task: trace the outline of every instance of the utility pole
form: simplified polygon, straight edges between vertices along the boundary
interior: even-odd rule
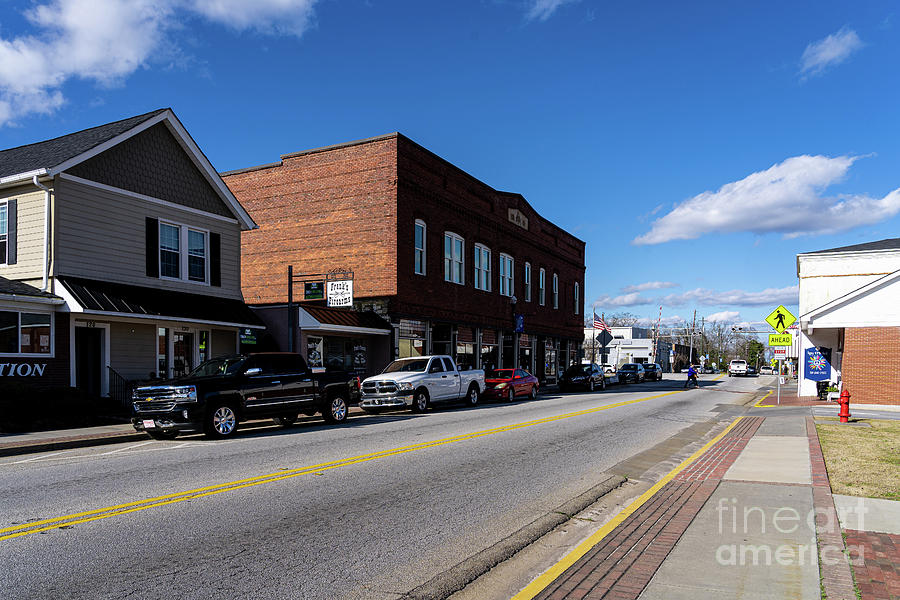
[[[693,341],[694,333],[696,325],[696,308],[693,314],[692,324],[690,332],[690,345],[688,365],[689,366],[693,364],[692,356],[693,350]]]

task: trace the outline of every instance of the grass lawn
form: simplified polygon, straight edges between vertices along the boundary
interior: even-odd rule
[[[816,425],[833,493],[893,500],[900,500],[900,421],[894,421],[862,419],[853,421],[870,424],[872,428],[864,427],[843,426],[836,419],[825,421],[816,420]]]

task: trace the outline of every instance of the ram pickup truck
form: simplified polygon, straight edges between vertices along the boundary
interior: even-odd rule
[[[477,405],[481,394],[485,388],[484,370],[460,370],[451,357],[441,355],[406,358],[393,361],[378,375],[365,379],[362,383],[362,399],[359,406],[366,412],[376,412],[383,409],[408,407],[415,412],[424,412],[431,404],[464,400],[469,406]]]
[[[734,376],[744,376],[748,375],[748,366],[745,360],[736,359],[729,362],[728,373],[729,377]]]
[[[182,432],[204,432],[210,437],[225,438],[233,435],[241,421],[253,418],[273,418],[282,426],[292,425],[301,412],[312,416],[319,411],[328,423],[340,423],[347,419],[349,404],[358,402],[358,379],[342,371],[312,373],[301,355],[293,353],[258,353],[218,358],[205,362],[185,377],[135,389],[132,395],[132,424],[137,431],[144,431],[155,439],[172,439]]]

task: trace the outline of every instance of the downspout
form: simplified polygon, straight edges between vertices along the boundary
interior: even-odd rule
[[[34,174],[32,181],[35,186],[44,191],[45,197],[44,202],[45,224],[43,234],[43,249],[42,253],[43,261],[43,270],[42,291],[48,292],[49,278],[49,243],[50,239],[49,232],[51,220],[50,209],[50,200],[51,190],[39,182],[38,176]]]

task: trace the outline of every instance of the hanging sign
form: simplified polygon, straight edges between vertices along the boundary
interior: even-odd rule
[[[324,287],[323,282],[319,281],[313,282],[304,282],[304,300],[320,300],[324,298]]]
[[[327,291],[326,289],[327,306],[332,307],[352,307],[353,303],[353,280],[331,280],[327,281]]]
[[[830,379],[831,373],[831,367],[830,363],[831,355],[831,349],[823,347],[818,348],[814,347],[805,349],[804,364],[805,362],[804,374],[804,378],[815,381],[825,381]]]

